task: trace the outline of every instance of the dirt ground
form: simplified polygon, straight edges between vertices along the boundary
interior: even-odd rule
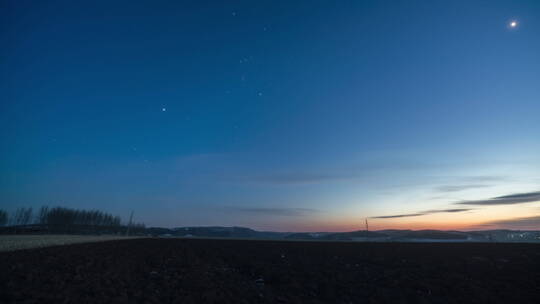
[[[0,303],[537,303],[540,293],[540,246],[535,244],[453,243],[381,243],[297,242],[181,239],[136,239],[130,240],[90,243],[0,253]]]
[[[93,236],[77,235],[0,235],[0,251],[6,251],[44,247],[81,243],[103,241],[123,239],[128,239],[133,237],[118,236],[114,235]]]

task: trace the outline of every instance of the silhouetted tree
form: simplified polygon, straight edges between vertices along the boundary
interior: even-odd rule
[[[76,225],[100,227],[120,227],[121,223],[121,218],[98,210],[80,210],[61,207],[56,207],[49,209],[46,205],[40,209],[39,217],[39,224],[44,224],[56,226],[71,226]]]
[[[47,218],[49,210],[48,206],[42,206],[40,209],[37,219],[37,224],[47,224]]]
[[[22,207],[17,209],[14,216],[11,219],[11,224],[14,225],[27,225],[31,223],[32,221],[32,217],[33,211],[31,207],[30,208],[26,208]]]
[[[93,233],[97,232],[116,233],[125,232],[126,227],[121,225],[121,218],[98,210],[81,210],[62,207],[56,207],[50,208],[47,206],[42,206],[36,214],[35,218],[32,217],[33,213],[32,208],[18,208],[13,216],[9,217],[9,221],[10,225],[19,226],[25,226],[34,223],[42,226],[34,229],[46,229],[46,231],[73,233]],[[132,225],[133,231],[137,233],[145,233],[145,227],[143,223]],[[5,216],[0,213],[0,226],[3,225],[2,221],[6,222],[8,218],[7,213],[0,211],[5,213]]]
[[[8,213],[5,211],[4,210],[0,210],[0,226],[5,226],[7,224],[8,220]]]
[[[33,210],[30,206],[30,208],[26,208],[23,213],[22,220],[22,225],[27,225],[32,223],[33,219]]]

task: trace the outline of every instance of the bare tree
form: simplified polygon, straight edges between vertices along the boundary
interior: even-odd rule
[[[38,225],[39,224],[47,224],[47,216],[49,211],[49,207],[47,206],[42,206],[40,209],[37,220]]]
[[[7,224],[8,218],[8,213],[6,211],[2,210],[0,210],[0,226],[5,226]]]
[[[71,226],[72,225],[99,226],[114,227],[120,226],[121,222],[121,218],[98,210],[79,210],[60,207],[49,208],[45,206],[40,209],[39,218],[39,222],[42,224]]]
[[[102,231],[118,233],[124,231],[121,222],[121,218],[98,210],[81,210],[62,207],[56,207],[50,208],[47,206],[42,206],[33,218],[33,208],[18,208],[13,215],[9,217],[9,225],[22,226],[34,223],[41,225],[46,225],[50,231],[65,232],[72,232],[76,231],[85,233]],[[144,231],[144,224],[137,224],[135,228],[138,231]],[[2,224],[2,215],[0,212],[0,227]],[[4,221],[8,221],[7,212]]]
[[[22,225],[27,225],[32,223],[33,219],[33,210],[30,206],[30,208],[26,208],[23,213],[22,221]]]
[[[14,216],[11,219],[11,225],[27,225],[31,223],[32,221],[32,217],[33,211],[31,207],[30,208],[26,208],[22,207],[17,209]]]

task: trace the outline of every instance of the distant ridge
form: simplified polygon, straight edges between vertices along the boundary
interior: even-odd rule
[[[194,237],[231,238],[299,240],[342,241],[364,241],[387,242],[464,242],[540,242],[540,231],[489,230],[479,231],[454,231],[432,230],[386,230],[372,231],[362,230],[347,232],[280,232],[258,231],[250,228],[242,227],[202,226],[192,227],[162,228],[156,227],[147,228],[146,231],[149,235],[164,237]]]

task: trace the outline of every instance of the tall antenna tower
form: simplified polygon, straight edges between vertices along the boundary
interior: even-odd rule
[[[365,220],[365,225],[366,229],[365,229],[367,233],[369,230],[368,221],[367,217]]]
[[[134,211],[132,209],[131,213],[127,228],[126,232],[126,236],[129,236],[130,230],[132,223],[133,215]]]

